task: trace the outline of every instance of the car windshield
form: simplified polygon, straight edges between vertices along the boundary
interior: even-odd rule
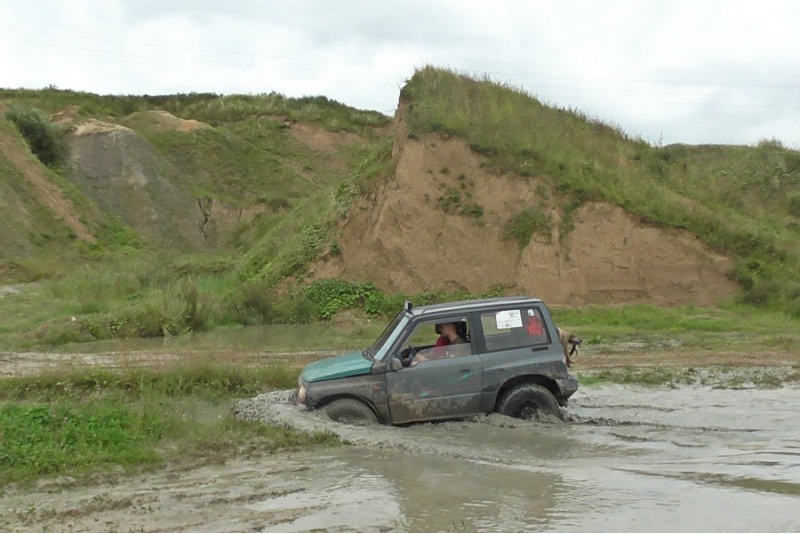
[[[392,334],[405,319],[406,319],[407,315],[405,311],[399,313],[377,338],[371,346],[364,351],[364,355],[373,360],[380,350],[385,344]]]

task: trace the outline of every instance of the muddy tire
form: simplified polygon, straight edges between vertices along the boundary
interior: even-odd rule
[[[344,423],[366,425],[375,424],[379,423],[377,417],[370,407],[358,400],[350,398],[344,398],[335,400],[326,405],[325,409],[328,416],[335,421]]]
[[[498,404],[497,411],[503,415],[523,419],[529,419],[546,420],[551,419],[564,420],[563,414],[554,395],[543,386],[536,384],[521,384],[506,392]]]

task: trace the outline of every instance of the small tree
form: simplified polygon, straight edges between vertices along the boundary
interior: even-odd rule
[[[28,144],[31,150],[43,164],[49,167],[54,167],[61,163],[64,153],[61,128],[49,120],[46,115],[37,109],[19,105],[12,105],[5,113],[6,118],[14,124]]]

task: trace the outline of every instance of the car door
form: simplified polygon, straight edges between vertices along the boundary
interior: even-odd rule
[[[563,354],[553,349],[554,344],[548,331],[541,306],[534,304],[503,307],[479,312],[475,318],[477,347],[481,355],[483,369],[484,407],[493,406],[498,389],[509,380],[522,375],[540,375],[549,376],[564,367]]]
[[[409,350],[409,346],[432,357],[399,370],[387,372],[387,392],[392,423],[398,423],[460,417],[480,413],[480,397],[482,382],[482,372],[481,361],[469,336],[469,317],[464,315],[417,322],[412,328],[411,332],[397,348],[395,356],[399,357],[401,352]],[[462,321],[467,329],[467,343],[433,348],[436,339],[435,326],[438,323]]]

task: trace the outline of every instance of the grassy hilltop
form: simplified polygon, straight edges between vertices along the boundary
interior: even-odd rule
[[[276,94],[223,96],[211,94],[152,96],[104,96],[52,89],[38,90],[0,90],[0,130],[7,148],[0,152],[0,282],[43,281],[35,290],[0,300],[0,310],[7,318],[0,327],[0,346],[30,346],[126,336],[157,336],[206,329],[216,325],[311,321],[353,306],[377,314],[391,309],[407,295],[384,295],[367,281],[323,280],[304,284],[306,270],[319,258],[340,254],[341,225],[356,198],[369,194],[393,174],[391,119],[378,113],[357,110],[322,97],[291,99]],[[648,224],[691,231],[716,250],[737,258],[733,277],[742,287],[741,302],[800,316],[800,153],[766,140],[755,146],[654,146],[575,111],[548,107],[524,92],[486,80],[430,67],[417,70],[400,93],[407,137],[434,135],[464,138],[497,174],[546,179],[564,200],[559,236],[569,235],[572,214],[585,202],[603,200],[618,205]],[[203,250],[178,250],[153,243],[79,187],[71,174],[69,152],[59,145],[87,118],[131,129],[154,149],[155,167],[183,193],[242,215]],[[26,120],[39,125],[43,136],[51,138],[54,157],[36,158],[28,149],[32,140],[18,131]],[[510,229],[516,239],[527,240],[544,222],[534,211],[522,213]],[[189,131],[165,127],[152,110],[211,126]],[[32,184],[32,176],[59,193],[61,211],[54,211]],[[304,129],[312,136],[322,133],[336,138],[321,148],[292,134]],[[417,302],[466,295],[416,294]],[[80,238],[84,228],[92,239]]]

